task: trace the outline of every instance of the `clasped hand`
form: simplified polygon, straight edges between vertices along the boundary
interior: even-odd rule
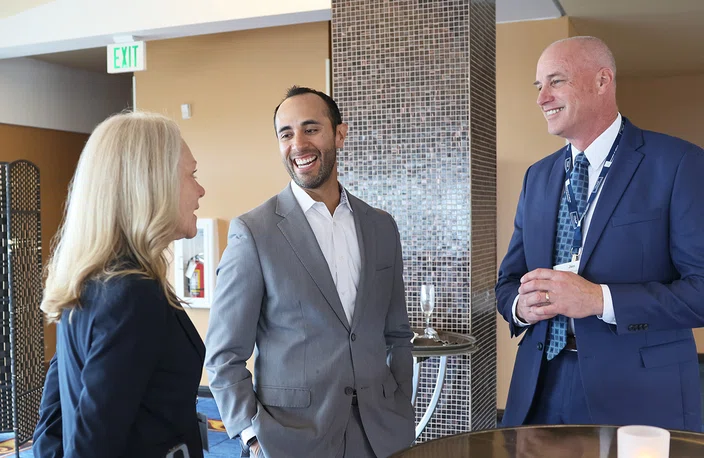
[[[519,297],[516,309],[516,315],[522,321],[533,324],[542,320],[550,319],[559,314],[572,318],[582,318],[603,313],[603,292],[601,286],[590,282],[575,273],[542,268],[526,273],[520,280]]]

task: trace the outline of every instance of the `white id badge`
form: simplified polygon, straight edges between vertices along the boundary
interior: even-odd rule
[[[553,270],[560,271],[566,271],[578,274],[580,261],[578,260],[576,261],[572,261],[560,264],[553,266]]]

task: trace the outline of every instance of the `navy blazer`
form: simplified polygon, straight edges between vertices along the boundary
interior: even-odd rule
[[[593,283],[609,285],[617,324],[612,326],[594,316],[575,320],[579,366],[588,406],[593,422],[600,424],[644,424],[676,429],[700,431],[702,424],[699,369],[692,328],[704,325],[704,149],[680,139],[640,129],[626,120],[624,134],[594,211],[583,249],[580,267],[580,275]],[[548,322],[542,321],[527,328],[515,327],[512,317],[512,307],[522,275],[537,268],[551,268],[559,203],[564,183],[564,148],[529,167],[525,177],[516,214],[514,232],[500,269],[496,292],[498,309],[509,324],[512,337],[525,332],[519,346],[503,423],[507,426],[519,425],[525,421],[534,396],[547,336]]]
[[[34,435],[34,453],[38,457],[107,458],[127,457],[163,458],[170,449],[180,443],[186,443],[191,457],[202,457],[203,453],[196,416],[196,398],[204,357],[204,347],[201,339],[186,313],[169,305],[158,282],[136,275],[112,278],[106,282],[87,281],[80,299],[81,307],[71,312],[65,311],[57,328],[57,350],[47,374],[41,405],[39,422]]]

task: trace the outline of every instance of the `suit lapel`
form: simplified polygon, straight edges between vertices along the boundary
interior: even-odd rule
[[[553,226],[539,228],[537,236],[538,242],[535,253],[538,258],[537,266],[549,268],[553,266],[553,256],[556,232],[560,206],[561,198],[564,186],[565,175],[564,162],[564,148],[558,156],[553,165],[550,172],[545,190],[545,195],[544,216],[542,220]]]
[[[179,322],[192,344],[195,348],[200,358],[201,362],[205,359],[205,347],[201,338],[189,317],[187,315],[185,311],[181,310],[176,310],[176,315]]]
[[[376,268],[375,263],[376,246],[375,225],[368,212],[370,208],[348,192],[347,193],[348,198],[352,208],[356,229],[360,253],[361,263],[360,280],[356,295],[354,312],[352,322],[352,330],[356,327],[363,315],[364,308],[368,302],[367,298]]]
[[[284,218],[277,224],[280,230],[303,265],[343,325],[349,330],[349,325],[326,260],[319,246],[314,234],[289,185],[278,196],[276,213]]]
[[[619,148],[614,157],[614,161],[605,181],[590,223],[587,234],[580,262],[579,271],[582,272],[624,192],[643,158],[643,154],[636,151],[643,143],[642,131],[626,120],[626,126]]]

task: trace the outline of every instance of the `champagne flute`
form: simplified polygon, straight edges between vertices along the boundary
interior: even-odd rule
[[[420,305],[426,319],[426,324],[424,337],[432,339],[438,339],[438,334],[430,325],[430,319],[434,309],[435,299],[435,288],[433,284],[422,284],[420,292]]]

